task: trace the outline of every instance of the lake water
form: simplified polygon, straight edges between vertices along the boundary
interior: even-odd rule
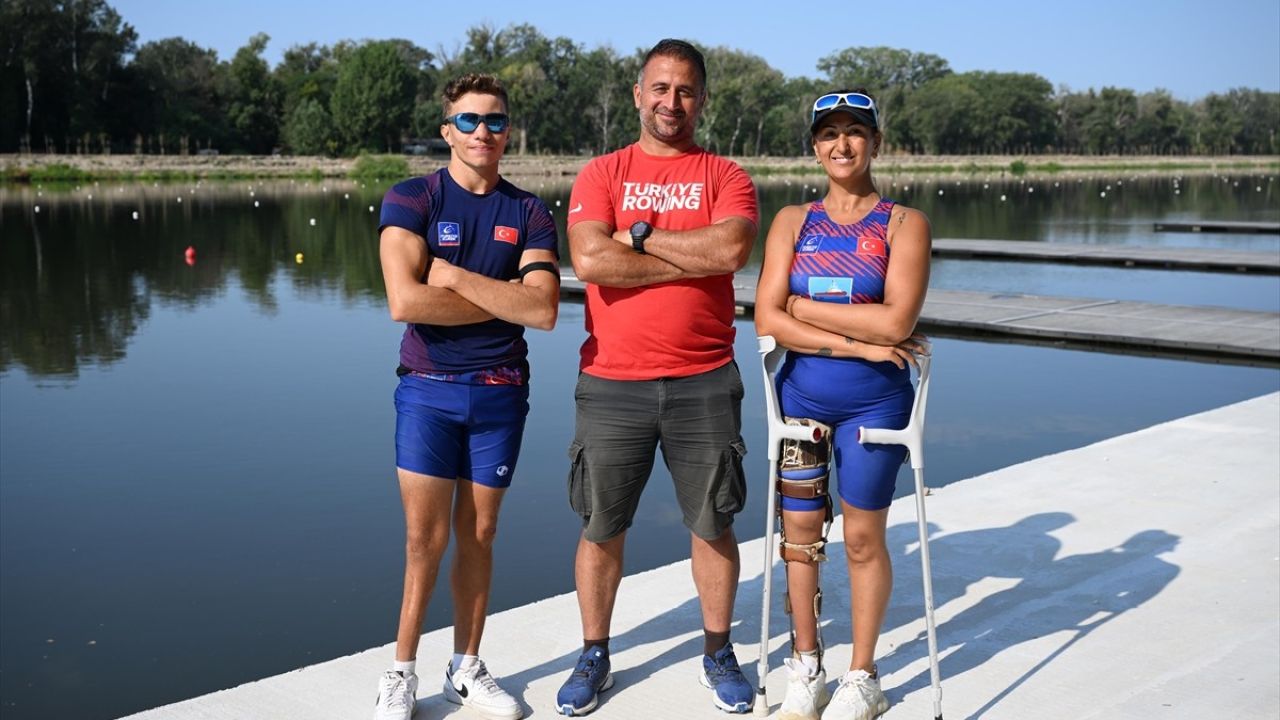
[[[393,465],[393,394],[400,329],[386,313],[374,234],[381,189],[353,183],[94,186],[72,189],[0,188],[0,712],[6,718],[117,717],[392,641],[401,591],[403,524]],[[935,377],[928,424],[928,483],[937,487],[1001,467],[1280,389],[1280,370],[943,338],[935,340]],[[1151,223],[1170,219],[1280,220],[1280,185],[1267,175],[1171,179],[1100,178],[1079,181],[885,180],[885,194],[928,211],[936,236],[1280,250],[1277,235],[1155,234]],[[583,307],[566,302],[556,331],[528,333],[534,376],[525,448],[497,538],[493,611],[572,590],[572,555],[579,528],[564,495]],[[1280,277],[946,260],[936,262],[931,286],[1280,310]],[[689,546],[661,463],[630,536],[628,573],[682,559]],[[740,321],[737,348],[747,390],[743,416],[752,493],[737,529],[743,539],[763,533],[766,467],[759,367],[751,325]],[[762,186],[763,214],[816,195],[804,180]],[[438,591],[427,616],[427,630],[450,623],[448,591]],[[563,182],[537,187],[562,222],[568,187]],[[193,266],[183,260],[188,245],[197,249]]]

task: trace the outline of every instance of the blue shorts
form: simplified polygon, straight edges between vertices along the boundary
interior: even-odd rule
[[[857,440],[859,426],[900,429],[908,423],[914,395],[909,369],[900,369],[892,364],[819,357],[789,353],[778,375],[778,393],[780,408],[784,416],[817,420],[832,427],[834,460],[839,496],[851,506],[865,510],[879,510],[890,506],[895,491],[897,474],[906,456],[907,449],[902,445],[860,444]],[[825,500],[781,497],[784,510],[817,510],[825,507]]]
[[[520,449],[528,407],[528,385],[478,385],[433,380],[404,374],[395,392],[396,416],[396,466],[407,471],[449,479],[465,479],[494,488],[506,488],[511,484]]]

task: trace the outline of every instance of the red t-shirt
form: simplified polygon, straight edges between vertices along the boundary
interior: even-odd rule
[[[580,370],[595,376],[619,381],[691,376],[717,368],[732,360],[735,335],[733,278],[731,274],[662,283],[634,288],[611,288],[588,283],[586,298],[586,340],[581,349]],[[568,226],[587,220],[601,221],[618,230],[643,219],[661,230],[694,230],[737,215],[758,224],[758,205],[754,185],[741,166],[699,148],[673,157],[650,156],[636,144],[589,161],[575,181],[569,203]]]

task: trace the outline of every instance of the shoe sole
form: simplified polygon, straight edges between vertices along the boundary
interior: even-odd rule
[[[486,720],[519,720],[524,717],[523,708],[518,708],[510,712],[492,711],[481,707],[463,697],[453,688],[451,683],[445,682],[443,688],[443,694],[446,700],[452,703],[469,708]]]
[[[722,701],[714,691],[714,687],[704,672],[700,676],[700,682],[705,687],[713,690],[713,702],[717,708],[727,713],[736,714],[745,714],[752,710],[754,703],[754,694],[751,702],[741,702],[731,705]]]
[[[570,704],[562,704],[557,707],[557,712],[562,715],[569,716],[579,716],[588,714],[598,707],[599,694],[611,688],[614,684],[614,678],[610,672],[606,677],[600,688],[597,689],[590,702],[585,706],[578,708]]]

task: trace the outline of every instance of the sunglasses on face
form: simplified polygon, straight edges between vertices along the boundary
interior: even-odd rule
[[[470,134],[476,131],[482,122],[490,133],[499,134],[507,130],[510,122],[508,115],[504,113],[494,113],[482,114],[471,112],[464,112],[455,114],[446,118],[444,122],[454,125],[461,133]]]
[[[830,93],[822,96],[815,100],[811,112],[811,123],[818,112],[837,107],[842,104],[850,107],[869,111],[878,124],[878,114],[875,102],[871,97],[861,93]]]

